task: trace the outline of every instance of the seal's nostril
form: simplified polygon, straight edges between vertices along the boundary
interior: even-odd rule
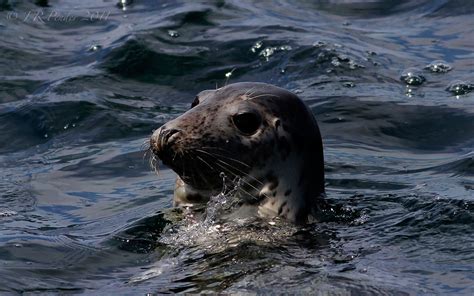
[[[171,155],[174,149],[175,149],[172,144],[178,139],[178,135],[181,134],[181,130],[175,129],[165,129],[161,128],[155,132],[150,138],[150,146],[153,153],[161,159],[164,160],[170,153]]]
[[[180,130],[174,129],[169,129],[167,130],[163,130],[160,135],[160,139],[163,145],[164,146],[172,142],[176,137],[172,137],[175,135],[180,132]]]

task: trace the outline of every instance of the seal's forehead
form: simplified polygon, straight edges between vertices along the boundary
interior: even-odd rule
[[[215,90],[204,90],[200,92],[197,95],[199,98],[201,100],[213,95],[217,91]]]
[[[241,98],[250,99],[258,97],[265,97],[267,96],[275,98],[279,97],[279,98],[284,100],[288,99],[292,99],[296,97],[295,95],[287,90],[271,85],[263,83],[247,82],[241,82],[228,85],[215,90],[207,90],[203,91],[198,94],[201,102],[208,99],[215,100],[220,100]]]
[[[251,82],[241,82],[237,83],[231,84],[222,88],[218,90],[220,93],[228,95],[241,96],[243,95],[250,96],[253,94],[280,94],[289,93],[288,91],[268,84]]]

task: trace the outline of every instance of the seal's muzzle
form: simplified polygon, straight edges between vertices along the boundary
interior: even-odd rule
[[[153,135],[150,139],[150,146],[153,152],[157,157],[163,161],[163,163],[168,165],[173,157],[176,153],[176,152],[173,146],[176,141],[181,133],[181,131],[177,129],[168,129],[164,126],[163,126],[153,134]]]

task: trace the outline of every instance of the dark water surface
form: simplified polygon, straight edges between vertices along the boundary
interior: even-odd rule
[[[470,0],[400,1],[255,1],[119,1],[49,1],[1,1],[0,11],[0,292],[146,293],[197,292],[318,293],[322,295],[474,294],[474,101],[474,21],[474,6]],[[246,225],[221,226],[208,220],[195,223],[176,221],[171,207],[174,173],[163,166],[158,178],[144,158],[144,143],[155,128],[185,111],[198,91],[224,85],[227,75],[230,81],[263,81],[295,91],[310,106],[318,120],[324,138],[328,197],[336,210],[326,221],[303,229],[280,222],[273,225],[261,221]]]

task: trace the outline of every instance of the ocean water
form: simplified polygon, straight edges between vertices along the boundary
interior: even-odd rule
[[[0,0],[0,293],[42,293],[131,294],[187,292],[342,295],[474,295],[474,29],[474,5],[469,0],[399,1],[386,0],[268,1],[161,1],[142,0],[26,1]],[[213,211],[204,219],[171,209],[175,173],[161,164],[158,176],[151,168],[144,151],[152,131],[188,109],[197,92],[240,81],[258,81],[274,84],[297,93],[310,107],[318,121],[323,136],[328,200],[334,208],[322,222],[301,228],[281,221],[221,224],[214,218],[225,209],[225,196],[215,196],[208,207]]]

